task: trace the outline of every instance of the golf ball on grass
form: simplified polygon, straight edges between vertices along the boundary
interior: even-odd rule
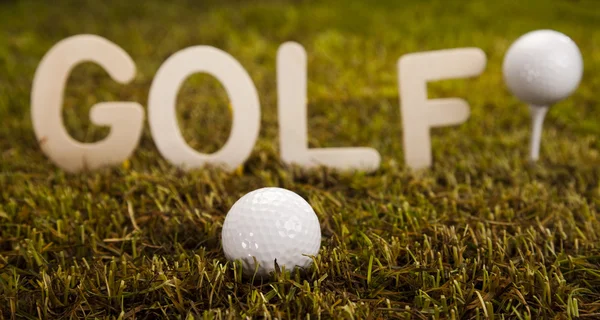
[[[305,268],[311,265],[312,261],[311,257],[318,253],[321,241],[320,223],[312,207],[299,195],[286,189],[269,187],[256,190],[245,195],[236,202],[229,211],[225,219],[222,231],[222,244],[226,258],[231,261],[241,260],[244,274],[251,275],[256,271],[258,276],[266,276],[275,269],[275,260],[277,265],[291,271],[296,267]]]

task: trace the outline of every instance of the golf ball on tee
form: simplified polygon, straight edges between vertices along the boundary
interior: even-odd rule
[[[509,48],[504,58],[503,69],[504,79],[510,91],[523,102],[536,106],[548,106],[566,98],[578,87],[583,74],[583,60],[580,50],[571,38],[559,32],[551,30],[537,30],[525,34],[516,40]]]
[[[248,275],[255,272],[256,267],[254,257],[258,264],[257,275],[266,276],[275,269],[275,260],[280,267],[285,266],[285,270],[292,270],[296,267],[308,267],[312,262],[310,255],[316,255],[320,249],[321,235],[320,225],[316,215],[310,204],[297,194],[286,189],[269,187],[256,190],[245,195],[236,202],[226,215],[222,231],[222,244],[226,258],[231,261],[241,260],[244,273]]]

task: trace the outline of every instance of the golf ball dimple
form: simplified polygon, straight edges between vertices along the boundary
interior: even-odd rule
[[[503,69],[504,79],[510,91],[523,102],[538,106],[548,106],[566,98],[577,88],[581,80],[583,71],[583,61],[580,50],[571,38],[559,32],[551,30],[537,30],[525,34],[519,38],[511,45],[504,58]]]
[[[222,244],[226,258],[231,261],[240,260],[245,274],[253,274],[256,268],[255,259],[258,264],[257,275],[266,276],[275,269],[275,260],[280,267],[285,266],[285,270],[292,270],[296,267],[306,268],[312,263],[311,257],[318,253],[321,241],[321,233],[319,221],[312,207],[299,195],[286,189],[269,187],[256,190],[245,195],[236,202],[229,211],[225,219],[222,231]]]

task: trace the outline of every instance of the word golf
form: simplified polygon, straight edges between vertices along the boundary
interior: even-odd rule
[[[171,163],[184,169],[194,169],[210,164],[232,170],[245,162],[255,145],[260,127],[260,105],[257,89],[246,71],[235,58],[225,52],[210,46],[193,46],[177,52],[167,59],[157,71],[149,91],[148,108],[148,120],[153,139],[161,155]],[[116,81],[125,84],[134,79],[136,67],[134,61],[122,48],[106,39],[93,35],[76,35],[59,42],[47,52],[37,68],[32,87],[31,102],[33,127],[42,150],[56,165],[70,172],[75,172],[119,164],[131,156],[138,144],[143,129],[144,115],[143,107],[137,102],[101,102],[92,107],[90,117],[93,124],[110,126],[110,134],[106,139],[93,143],[81,143],[70,137],[64,126],[61,113],[66,82],[71,71],[78,64],[90,61],[99,64]],[[429,167],[432,163],[430,128],[462,124],[469,116],[469,104],[461,98],[427,99],[427,82],[479,76],[484,70],[487,62],[486,54],[479,48],[458,48],[403,55],[398,62],[399,99],[402,117],[405,162],[408,167],[417,169]],[[278,114],[281,158],[284,163],[310,167],[322,165],[338,169],[374,171],[379,167],[381,157],[377,150],[366,147],[309,149],[307,126],[307,59],[305,49],[298,43],[289,42],[281,45],[277,54],[277,76]],[[539,31],[542,35],[523,37],[507,55],[504,70],[508,86],[518,97],[532,105],[532,110],[547,110],[547,105],[567,97],[578,86],[583,67],[577,46],[566,36],[553,31]],[[177,94],[186,78],[195,73],[206,73],[215,77],[224,87],[229,97],[233,115],[231,132],[227,141],[219,151],[211,154],[200,153],[189,146],[180,132],[175,110]],[[534,132],[532,136],[532,160],[538,159],[542,115],[534,118]],[[545,83],[551,84],[543,90],[536,90]],[[534,64],[542,58],[544,63]]]

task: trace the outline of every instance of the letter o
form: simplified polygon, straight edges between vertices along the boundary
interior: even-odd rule
[[[260,105],[257,91],[249,75],[239,62],[226,52],[210,46],[194,46],[182,50],[169,57],[158,70],[150,89],[148,104],[148,115],[151,132],[155,143],[161,155],[171,163],[187,170],[201,167],[208,164],[218,165],[227,170],[232,170],[244,163],[252,151],[259,133],[260,125]],[[176,116],[176,105],[177,95],[184,81],[193,74],[203,72],[213,76],[222,83],[229,97],[233,115],[232,127],[229,138],[221,149],[211,154],[200,153],[189,146],[180,131]]]

